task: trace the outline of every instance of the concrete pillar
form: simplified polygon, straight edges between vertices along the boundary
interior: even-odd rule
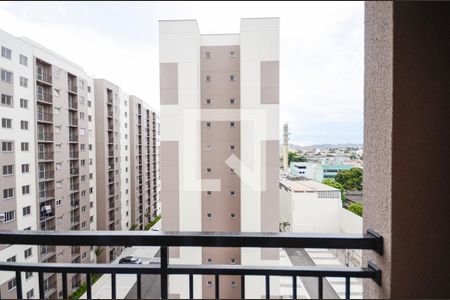
[[[364,298],[449,298],[450,294],[450,195],[447,189],[450,184],[450,5],[445,2],[365,2],[365,129],[364,152],[365,162],[364,185],[364,229],[370,228],[383,235],[385,242],[385,253],[383,257],[369,251],[364,254],[364,261],[373,260],[383,271],[381,288],[371,280],[364,280]]]

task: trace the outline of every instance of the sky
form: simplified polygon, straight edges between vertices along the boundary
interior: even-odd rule
[[[326,143],[363,143],[363,108],[364,2],[261,2],[0,2],[0,28],[16,36],[25,36],[61,55],[81,66],[92,76],[107,79],[122,87],[126,92],[144,99],[151,107],[159,109],[159,76],[158,19],[197,19],[201,34],[222,33],[239,33],[240,18],[261,17],[280,17],[280,133],[283,123],[289,123],[290,142],[301,146]]]

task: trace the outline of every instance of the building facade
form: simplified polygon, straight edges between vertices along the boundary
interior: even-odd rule
[[[158,214],[158,204],[159,196],[157,183],[159,174],[157,159],[157,141],[156,137],[157,127],[157,114],[146,105],[144,101],[135,96],[129,96],[130,126],[130,159],[132,176],[131,177],[131,193],[130,197],[131,203],[131,214],[132,226],[138,230],[143,230],[147,224],[153,220]]]
[[[1,31],[2,61],[2,103],[6,107],[2,111],[2,129],[8,130],[3,137],[12,139],[16,144],[8,154],[12,160],[18,159],[14,167],[16,174],[27,174],[26,178],[20,178],[20,187],[10,188],[12,177],[8,177],[2,185],[3,195],[12,199],[9,203],[17,205],[15,214],[6,205],[3,209],[8,223],[12,215],[23,216],[25,220],[34,218],[34,226],[17,227],[13,229],[64,230],[90,230],[95,221],[90,208],[96,197],[94,187],[90,179],[95,173],[95,166],[90,159],[93,153],[89,145],[90,141],[89,133],[95,131],[88,110],[88,83],[90,79],[82,68],[36,43],[25,38],[17,38]],[[39,246],[34,252],[35,258],[42,262],[60,262],[69,263],[92,262],[92,249],[85,247]],[[45,298],[54,298],[62,295],[62,277],[55,274],[45,274],[43,286]],[[68,287],[69,293],[81,285],[84,280],[84,275],[68,274]],[[34,205],[23,206],[28,200],[35,201]],[[8,173],[11,165],[5,164],[3,169]],[[13,296],[8,289],[2,295]],[[39,293],[36,288],[28,296]],[[5,150],[9,150],[8,141],[5,141]]]
[[[160,21],[160,90],[161,112],[161,189],[163,231],[179,231],[278,232],[278,212],[279,140],[278,126],[279,118],[279,18],[241,19],[241,34],[200,35],[196,20]],[[278,263],[278,249],[250,249],[228,248],[178,249],[170,248],[170,258],[175,263],[269,265]],[[240,279],[232,276],[224,276],[220,281],[220,296],[226,298],[240,298]],[[214,277],[205,276],[194,283],[195,294],[207,298],[214,297],[215,284]],[[180,278],[170,278],[169,293],[182,298],[187,298],[187,280]],[[248,286],[255,286],[254,290],[246,289],[246,297],[257,298],[265,293],[256,288],[264,283],[257,278],[248,278]],[[271,280],[271,291],[275,296],[278,292],[277,280]]]

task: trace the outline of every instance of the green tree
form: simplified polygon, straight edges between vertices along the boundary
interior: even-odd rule
[[[305,156],[301,156],[298,154],[293,152],[289,152],[288,155],[288,164],[290,164],[292,162],[306,162],[308,161],[306,157]]]
[[[287,231],[290,226],[290,223],[286,221],[284,222],[280,222],[279,225],[280,232]]]
[[[347,209],[352,212],[362,217],[363,213],[363,207],[362,203],[353,203],[349,205]]]
[[[338,189],[341,191],[341,199],[344,204],[345,201],[344,189],[342,185],[343,184],[341,184],[333,179],[329,178],[328,179],[324,179],[322,183]]]
[[[363,170],[360,168],[351,168],[353,169],[339,171],[335,177],[335,181],[341,184],[346,191],[351,190],[362,190],[362,184]]]

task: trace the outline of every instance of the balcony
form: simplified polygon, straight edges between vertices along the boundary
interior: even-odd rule
[[[39,181],[41,182],[49,180],[53,180],[54,178],[54,171],[52,170],[47,170],[42,172],[40,171],[38,172],[39,176]]]
[[[36,72],[36,79],[41,82],[51,85],[52,83],[52,76],[49,74],[48,73]]]
[[[55,246],[44,246],[40,247],[40,257],[42,261],[46,260],[55,255],[56,253]]]
[[[73,135],[69,135],[69,142],[73,143],[77,143],[78,141],[78,135],[74,134]]]
[[[54,159],[54,153],[51,151],[47,151],[43,152],[38,152],[38,160],[41,161],[50,161]]]
[[[53,121],[53,114],[49,113],[42,112],[38,112],[37,115],[37,121],[40,122],[52,123]]]
[[[39,191],[39,200],[42,202],[49,200],[53,198],[54,198],[54,189],[47,189]]]
[[[113,104],[113,100],[112,96],[108,96],[107,99],[107,103],[112,104]]]
[[[292,248],[320,248],[372,250],[383,255],[383,238],[370,231],[366,234],[318,234],[280,233],[241,233],[161,232],[137,231],[126,232],[116,231],[91,232],[87,231],[65,232],[55,232],[50,235],[40,231],[16,231],[14,232],[0,232],[0,240],[6,244],[78,246],[159,246],[161,259],[159,264],[145,265],[110,264],[93,264],[23,263],[0,262],[0,271],[14,271],[18,274],[32,270],[39,273],[62,273],[64,279],[67,273],[87,274],[87,299],[92,298],[91,276],[95,273],[112,274],[111,289],[111,297],[116,299],[116,274],[137,274],[137,299],[142,299],[141,288],[142,280],[141,276],[145,274],[161,275],[160,287],[162,299],[168,299],[168,275],[188,275],[189,279],[188,287],[190,298],[193,298],[194,284],[193,275],[214,275],[217,283],[221,276],[230,275],[240,276],[242,281],[241,290],[241,298],[245,299],[245,276],[260,276],[265,278],[265,288],[266,298],[270,298],[270,290],[269,285],[271,276],[284,276],[292,278],[292,295],[297,299],[297,280],[299,276],[319,278],[318,283],[319,298],[323,298],[323,277],[340,277],[345,278],[345,292],[346,298],[350,298],[351,285],[350,278],[369,278],[381,286],[381,270],[370,261],[367,267],[359,268],[355,267],[281,266],[216,265],[174,265],[168,263],[169,247],[204,247],[214,245],[222,247]],[[18,298],[22,298],[22,284],[18,281],[17,288]],[[215,292],[216,299],[220,299],[220,291],[216,287]],[[66,289],[63,293],[63,299],[68,297]],[[44,296],[40,290],[40,299]],[[80,222],[75,217],[73,221]]]
[[[78,126],[78,119],[76,118],[69,118],[69,126],[74,126],[74,127]]]
[[[109,136],[108,138],[108,142],[109,144],[113,144],[114,142],[114,140],[113,136]]]
[[[79,175],[79,168],[70,168],[70,176],[74,176]]]
[[[71,82],[73,81],[68,81],[68,92],[76,94],[77,93],[77,89],[76,85]]]
[[[78,216],[71,216],[71,226],[76,226],[80,224],[80,217]]]
[[[40,142],[53,142],[53,133],[47,132],[37,132],[37,140]]]
[[[77,110],[78,106],[76,100],[72,98],[69,98],[68,103],[68,108],[73,110]]]
[[[113,111],[112,110],[108,110],[107,115],[108,117],[112,118],[113,116]]]
[[[78,159],[79,157],[79,152],[77,151],[70,151],[69,154],[69,158],[72,159]]]
[[[77,183],[73,183],[75,184],[70,184],[70,190],[71,192],[75,192],[79,191],[79,184]]]
[[[80,207],[80,205],[79,200],[72,200],[71,203],[71,209],[76,209]]]
[[[37,92],[39,93],[36,93],[36,100],[39,102],[47,104],[51,104],[53,103],[52,94],[44,92],[42,93]]]

